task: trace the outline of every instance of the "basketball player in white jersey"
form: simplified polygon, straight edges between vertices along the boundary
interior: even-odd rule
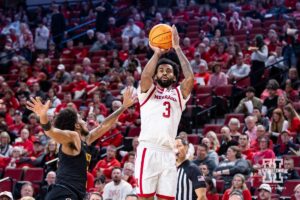
[[[160,200],[175,200],[177,177],[175,152],[174,154],[175,139],[182,112],[185,108],[185,105],[189,98],[193,87],[194,79],[194,75],[189,62],[181,50],[179,43],[179,36],[176,28],[173,24],[172,29],[172,46],[178,56],[182,70],[184,75],[184,79],[178,87],[173,88],[172,85],[178,81],[179,73],[178,65],[172,61],[164,58],[160,59],[160,56],[168,51],[150,45],[154,52],[154,54],[145,67],[141,76],[141,81],[138,90],[138,97],[140,105],[141,115],[141,132],[139,138],[135,168],[135,174],[139,188],[137,192],[141,200],[151,200],[156,196]]]

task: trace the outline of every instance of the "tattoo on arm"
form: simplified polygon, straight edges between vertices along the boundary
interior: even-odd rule
[[[177,48],[176,51],[177,55],[179,59],[182,70],[185,78],[193,77],[194,75],[190,64],[188,60],[182,51],[182,49],[181,48]]]

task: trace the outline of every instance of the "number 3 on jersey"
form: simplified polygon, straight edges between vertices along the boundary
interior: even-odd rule
[[[163,113],[163,117],[168,118],[170,117],[171,107],[171,106],[170,102],[165,101],[163,104],[164,108],[165,106],[165,111]]]

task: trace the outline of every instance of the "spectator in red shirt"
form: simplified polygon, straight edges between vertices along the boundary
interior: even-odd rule
[[[73,40],[69,40],[67,43],[67,47],[63,49],[61,55],[61,59],[74,59],[76,54],[75,53],[74,48],[74,44]]]
[[[127,114],[126,112],[125,114],[121,116],[123,118],[119,118],[119,121],[123,123],[123,125],[128,126],[136,126],[140,124],[140,116],[138,112],[136,112],[135,106],[131,106],[133,107],[128,108]]]
[[[104,174],[106,178],[110,179],[111,177],[112,169],[115,167],[120,167],[121,165],[119,161],[115,158],[116,156],[116,152],[117,150],[115,146],[111,145],[110,144],[107,148],[107,156],[106,158],[101,160],[98,162],[93,170],[93,175],[96,177],[100,177],[98,176]]]
[[[72,102],[72,96],[70,92],[66,92],[64,95],[64,97],[63,102],[56,107],[55,112],[55,113],[59,113],[60,111],[61,110],[65,108],[66,108],[68,103]]]
[[[108,31],[113,38],[115,38],[121,35],[121,31],[120,28],[119,29],[116,25],[116,19],[114,17],[110,17],[108,20]]]
[[[27,155],[31,155],[33,151],[33,145],[32,141],[29,140],[29,130],[25,128],[21,130],[20,138],[17,138],[15,143],[14,146],[19,146],[23,148],[24,150],[24,154]]]
[[[256,139],[251,145],[252,151],[255,152],[259,151],[260,149],[260,139],[264,137],[269,137],[269,133],[267,132],[265,127],[263,125],[259,124],[258,126],[257,124],[256,134],[257,138]],[[268,147],[271,149],[273,149],[273,143],[271,139],[268,144]]]
[[[0,104],[0,118],[3,118],[6,124],[7,125],[9,126],[13,124],[13,120],[10,114],[7,109],[7,106],[5,104],[1,103]],[[0,99],[0,100],[2,103],[3,101]]]
[[[179,8],[176,14],[175,15],[176,18],[186,22],[187,21],[189,20],[189,16],[187,11],[185,10],[185,6],[182,4],[181,4],[177,7]]]
[[[239,136],[238,143],[239,143],[238,147],[240,148],[242,154],[242,158],[243,157],[247,160],[252,161],[253,156],[253,152],[252,149],[249,148],[249,136],[247,134],[243,134]]]
[[[187,57],[188,58],[190,59],[194,57],[195,49],[191,44],[191,42],[190,38],[186,37],[185,37],[183,41],[183,46],[182,50]]]
[[[8,129],[12,135],[19,136],[20,135],[20,131],[24,128],[25,124],[22,121],[22,113],[18,110],[15,111],[14,119],[14,123],[8,127]]]
[[[292,136],[294,136],[300,133],[300,118],[295,109],[290,105],[286,105],[284,108],[284,114],[289,123],[288,128],[288,129],[291,133]]]
[[[222,198],[222,200],[229,200],[230,198],[230,193],[234,190],[241,190],[244,198],[244,200],[252,200],[251,194],[245,183],[245,177],[241,174],[236,174],[233,179],[231,188],[227,189],[224,194]]]
[[[239,13],[235,11],[234,13],[233,11],[232,17],[230,19],[229,23],[229,27],[233,33],[241,29],[242,29],[242,22],[240,18],[239,17]]]
[[[40,139],[39,141],[39,138],[36,138],[33,142],[33,150],[31,154],[28,156],[31,157],[32,162],[33,161],[37,158],[42,155],[44,148],[43,144],[42,146]]]
[[[98,108],[103,116],[107,116],[108,114],[108,110],[105,104],[103,102],[102,104],[101,96],[97,93],[96,92],[93,96],[93,100],[94,106]]]
[[[212,179],[212,178],[208,176],[209,177],[205,177],[205,181],[207,186],[206,190],[207,188],[206,196],[207,200],[219,200],[220,198],[218,193],[217,192],[215,184],[216,184],[215,181],[215,179]]]
[[[287,98],[288,99],[292,101],[293,102],[298,102],[299,98],[299,91],[292,88],[292,84],[290,79],[287,79],[286,81],[284,94]]]
[[[19,102],[18,100],[15,96],[14,92],[11,90],[9,90],[5,92],[4,95],[3,99],[2,99],[6,105],[8,109],[12,108],[16,110],[17,109],[18,109],[20,105],[19,106]]]
[[[13,147],[10,157],[8,158],[1,159],[1,166],[8,168],[18,168],[19,166],[19,159],[21,158],[22,154],[22,148],[17,146]]]
[[[229,55],[226,51],[226,47],[227,48],[225,43],[221,42],[220,42],[217,47],[218,47],[217,51],[212,57],[212,63],[213,61],[223,63],[226,65],[229,59]]]
[[[75,75],[74,80],[70,85],[70,89],[71,91],[74,95],[74,100],[76,100],[80,98],[81,98],[84,93],[85,89],[87,85],[87,82],[83,79],[83,75],[79,72],[78,71]]]
[[[130,162],[127,162],[124,164],[123,173],[122,179],[126,181],[130,184],[131,184],[132,188],[135,188],[137,185],[136,178],[135,180],[134,173],[134,164]]]
[[[206,64],[205,66],[202,62],[199,66],[199,73],[195,74],[195,80],[194,84],[195,86],[198,85],[207,85],[210,78],[210,73],[207,72],[208,68]]]
[[[35,113],[31,113],[28,118],[29,118],[29,122],[28,129],[30,133],[30,136],[38,135],[39,132],[43,132],[43,130],[41,126],[38,122],[38,118]]]
[[[256,169],[261,169],[263,166],[263,159],[273,159],[275,158],[275,154],[271,148],[270,150],[270,141],[268,137],[264,136],[259,139],[259,148],[260,148],[258,152],[254,153],[252,160],[253,168]]]
[[[100,136],[99,141],[98,143],[101,148],[106,147],[110,146],[108,145],[112,145],[116,147],[117,147],[121,146],[123,141],[123,137],[119,130],[115,127],[117,126],[115,124],[112,128],[101,137]]]

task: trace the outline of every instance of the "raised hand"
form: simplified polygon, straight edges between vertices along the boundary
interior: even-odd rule
[[[172,25],[172,47],[175,48],[173,49],[180,48],[180,39],[177,29],[175,25]]]
[[[133,96],[133,88],[131,88],[127,87],[123,95],[123,105],[126,109],[127,108],[131,106],[135,103],[136,103],[137,99],[137,96]]]
[[[36,98],[30,97],[31,101],[27,101],[26,104],[27,109],[28,109],[34,112],[37,116],[41,118],[42,117],[43,117],[47,116],[47,112],[50,106],[50,100],[48,100],[44,105],[41,101],[40,97],[34,97]]]
[[[152,45],[151,44],[149,41],[149,45],[154,52],[155,53],[159,55],[161,55],[166,53],[171,49],[162,49],[158,47],[156,47]]]

